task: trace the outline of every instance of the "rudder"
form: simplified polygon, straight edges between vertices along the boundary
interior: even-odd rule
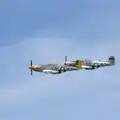
[[[114,56],[110,56],[108,59],[109,62],[114,65],[115,63],[115,57]]]

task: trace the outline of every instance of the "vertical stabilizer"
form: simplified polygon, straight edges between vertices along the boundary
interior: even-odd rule
[[[115,57],[114,56],[110,56],[108,59],[108,60],[113,66],[115,63]]]

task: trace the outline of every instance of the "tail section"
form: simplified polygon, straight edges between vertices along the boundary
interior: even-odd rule
[[[115,65],[115,57],[114,56],[110,56],[108,59],[109,62],[113,65]]]

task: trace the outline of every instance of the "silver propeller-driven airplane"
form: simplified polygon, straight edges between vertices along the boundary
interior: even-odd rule
[[[41,72],[49,74],[60,74],[64,72],[78,70],[82,69],[81,68],[80,64],[79,63],[79,67],[71,66],[62,65],[56,64],[47,64],[33,65],[32,63],[32,59],[29,67],[30,71],[31,69],[31,74],[32,76],[32,71]]]
[[[81,63],[81,68],[84,69],[89,70],[93,70],[100,67],[104,67],[111,66],[115,65],[115,57],[113,56],[111,56],[107,59],[109,60],[104,61],[98,60],[99,61],[95,60],[97,61],[93,60],[81,60],[71,61],[67,61],[67,56],[65,56],[65,58],[64,65],[77,67],[78,63]]]

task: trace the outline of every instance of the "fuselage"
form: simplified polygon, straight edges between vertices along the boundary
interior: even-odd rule
[[[113,63],[109,61],[102,61],[98,60],[100,61],[88,60],[79,60],[81,63],[82,68],[81,66],[82,69],[90,70],[95,69],[101,67],[111,66],[115,64],[116,63]],[[69,66],[73,66],[77,67],[77,65],[76,61],[68,61],[64,62],[64,64]]]
[[[54,74],[59,74],[63,72],[70,71],[78,70],[79,68],[73,66],[69,66],[54,64],[47,64],[43,65],[34,65],[30,67],[28,67],[34,71],[39,72],[43,72],[49,74],[49,73]]]

